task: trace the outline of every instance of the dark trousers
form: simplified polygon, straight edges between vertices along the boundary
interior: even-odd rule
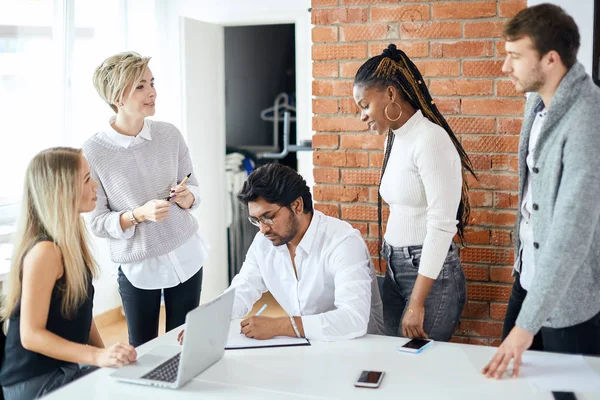
[[[66,364],[54,371],[28,379],[28,380],[11,385],[2,387],[5,400],[24,400],[37,399],[44,396],[53,391],[91,372],[95,371],[98,367],[90,366],[80,366],[77,364]]]
[[[600,312],[589,320],[579,324],[563,328],[552,328],[544,327],[535,335],[533,343],[529,350],[536,350],[569,354],[600,355]],[[520,277],[517,273],[509,301],[503,327],[502,340],[506,338],[514,326],[523,302],[528,292],[520,285]]]
[[[127,323],[129,336],[129,343],[135,347],[142,345],[158,336],[161,290],[164,290],[164,298],[166,313],[166,328],[167,332],[183,324],[188,312],[199,306],[202,280],[202,269],[186,281],[174,287],[163,289],[157,289],[147,290],[134,287],[119,267],[118,274],[118,281],[119,291],[122,301]]]

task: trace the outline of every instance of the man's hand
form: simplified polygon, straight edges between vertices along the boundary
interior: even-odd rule
[[[402,336],[410,338],[423,338],[427,339],[428,337],[423,328],[424,320],[424,305],[420,305],[409,303],[408,307],[402,320]]]
[[[179,332],[177,339],[180,345],[184,344],[183,343],[184,335],[184,330],[183,330]]]
[[[499,347],[495,355],[490,362],[481,372],[489,378],[501,379],[508,367],[509,362],[514,358],[513,367],[513,377],[518,377],[519,373],[519,369],[522,363],[522,354],[533,344],[534,335],[516,325]]]
[[[274,318],[259,316],[253,316],[241,321],[241,333],[247,337],[262,340],[269,339],[275,336],[280,336],[281,324],[281,318]]]

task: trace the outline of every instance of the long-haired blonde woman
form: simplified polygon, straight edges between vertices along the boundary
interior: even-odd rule
[[[84,374],[86,370],[77,364],[101,366],[119,366],[136,360],[136,350],[129,345],[119,343],[106,349],[95,325],[92,314],[94,289],[91,280],[97,273],[97,267],[86,242],[86,229],[80,213],[92,211],[95,207],[97,183],[91,178],[88,164],[80,150],[62,147],[45,150],[36,155],[30,163],[26,173],[19,226],[11,265],[8,293],[3,301],[2,320],[9,320],[4,359],[0,371],[0,382],[6,400],[38,398]]]

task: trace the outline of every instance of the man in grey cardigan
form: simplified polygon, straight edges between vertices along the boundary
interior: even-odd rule
[[[482,372],[489,377],[501,378],[510,361],[514,360],[512,375],[518,376],[522,353],[529,348],[560,353],[600,355],[600,90],[576,59],[580,41],[577,24],[559,7],[547,3],[521,10],[504,28],[507,55],[503,68],[519,93],[530,92],[526,105],[519,147],[519,193],[520,203],[515,234],[515,280],[506,315],[502,343],[494,357]]]

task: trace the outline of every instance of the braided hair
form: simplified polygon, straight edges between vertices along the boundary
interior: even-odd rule
[[[400,92],[402,97],[416,110],[421,110],[424,116],[432,122],[440,126],[447,132],[459,155],[463,169],[467,171],[475,177],[471,161],[447,122],[434,103],[423,78],[417,67],[402,50],[397,49],[394,44],[390,44],[380,55],[370,58],[358,69],[354,81],[354,85],[384,88],[391,86],[395,87]],[[470,212],[470,207],[467,181],[463,179],[461,199],[457,213],[457,229],[460,240],[464,244],[464,228],[468,223]],[[391,151],[395,135],[389,130],[386,147],[380,176],[379,189]],[[378,189],[378,201],[379,249],[381,249],[382,241],[382,199]],[[381,266],[381,256],[379,256],[379,263]]]

